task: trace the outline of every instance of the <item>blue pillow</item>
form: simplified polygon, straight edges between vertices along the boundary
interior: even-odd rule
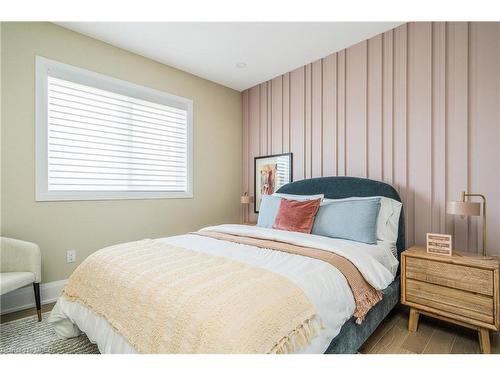
[[[277,196],[271,195],[263,195],[262,198],[259,210],[258,220],[256,225],[259,227],[272,228],[279,209],[282,198]]]
[[[318,210],[312,230],[312,234],[336,238],[346,239],[369,244],[377,244],[377,219],[381,203],[379,198],[356,200],[342,201],[334,201],[323,204]]]

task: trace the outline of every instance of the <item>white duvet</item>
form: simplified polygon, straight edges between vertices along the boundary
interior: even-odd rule
[[[324,353],[330,342],[339,332],[342,326],[354,313],[355,303],[351,290],[344,276],[334,267],[323,261],[273,250],[263,249],[191,234],[162,238],[164,242],[201,252],[221,256],[266,269],[286,277],[304,291],[322,319],[325,329],[299,352],[304,353]],[[371,245],[346,240],[334,239],[315,235],[242,225],[222,225],[214,227],[208,227],[201,230],[214,230],[232,234],[253,236],[287,242],[298,245],[317,248],[333,252],[350,260],[360,271],[367,281],[378,290],[383,290],[393,281],[398,267],[398,262],[392,253],[390,247],[383,244]],[[49,318],[59,336],[65,338],[74,337],[84,332],[92,342],[97,344],[101,353],[136,353],[131,344],[111,327],[103,317],[97,315],[87,308],[77,302],[70,302],[60,297]]]

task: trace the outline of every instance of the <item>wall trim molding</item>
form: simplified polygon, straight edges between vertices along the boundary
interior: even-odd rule
[[[27,286],[13,291],[1,296],[0,299],[0,306],[1,314],[5,314],[30,308],[35,306],[34,293],[32,284]],[[41,301],[42,305],[45,304],[55,302],[59,296],[64,286],[69,280],[66,279],[40,284]]]

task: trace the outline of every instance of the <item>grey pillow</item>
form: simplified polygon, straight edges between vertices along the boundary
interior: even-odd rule
[[[369,199],[344,201],[333,201],[322,204],[318,210],[312,230],[312,234],[335,238],[346,239],[369,244],[377,244],[377,219],[380,207],[380,198]]]
[[[259,227],[272,228],[279,209],[281,200],[282,198],[277,196],[271,195],[263,195],[262,198],[259,211],[258,220],[256,225]]]

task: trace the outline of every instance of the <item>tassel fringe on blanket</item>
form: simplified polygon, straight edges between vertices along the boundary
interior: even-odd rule
[[[319,317],[316,314],[315,316],[307,320],[301,325],[294,330],[287,336],[281,339],[271,350],[268,354],[289,354],[294,353],[310,343],[312,339],[318,334],[320,330],[324,329],[323,323]]]

